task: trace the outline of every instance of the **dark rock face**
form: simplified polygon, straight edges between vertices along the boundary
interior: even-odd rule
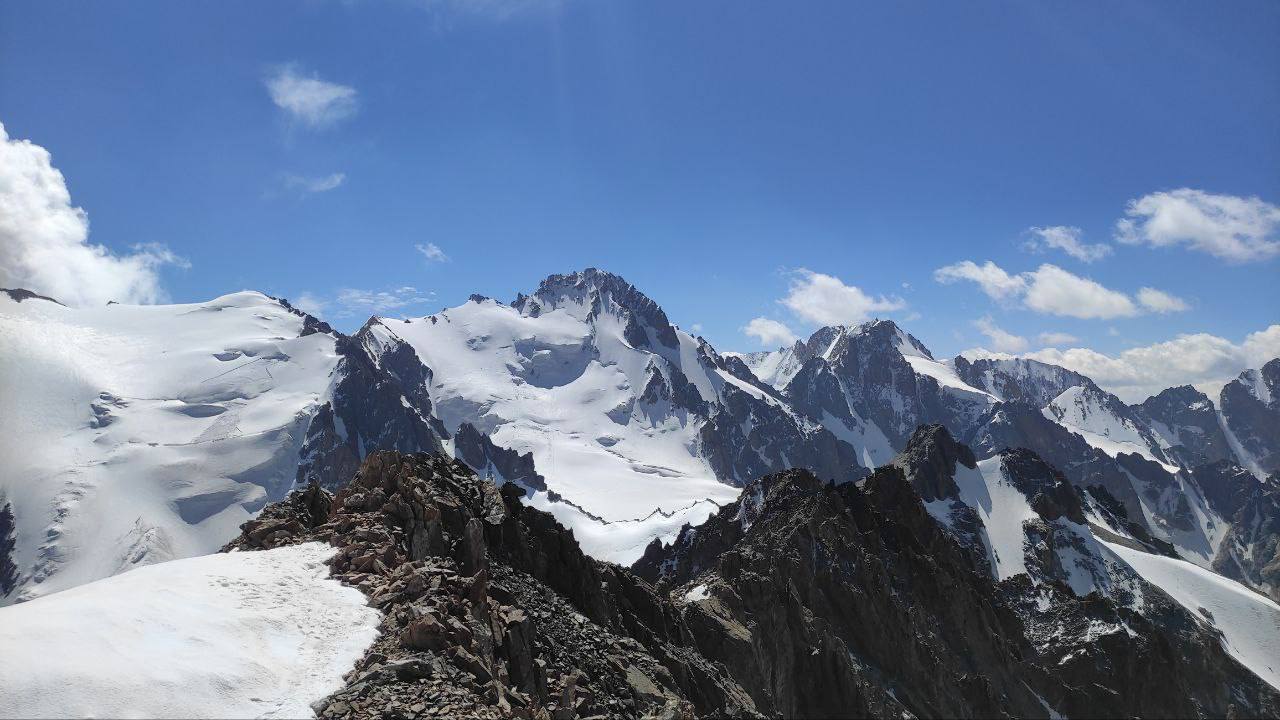
[[[913,434],[906,447],[895,459],[894,465],[902,469],[907,479],[925,502],[958,497],[958,489],[955,484],[954,475],[957,462],[969,468],[976,468],[976,460],[968,447],[958,443],[942,425],[935,424],[921,427]]]
[[[13,559],[13,552],[16,546],[16,530],[15,519],[11,503],[3,502],[0,506],[0,597],[10,594],[17,585],[18,577],[18,571]]]
[[[1254,588],[1280,603],[1280,476],[1274,475],[1262,482],[1240,466],[1224,461],[1196,469],[1195,477],[1210,503],[1224,517],[1231,521],[1231,528],[1220,544],[1213,562],[1213,570]]]
[[[781,406],[767,402],[733,386],[725,385],[720,403],[699,431],[700,450],[720,479],[736,485],[743,485],[751,478],[793,467],[809,467],[822,478],[843,482],[863,476],[866,471],[859,463],[854,448],[817,424],[805,422],[786,412]]]
[[[4,293],[16,302],[20,303],[25,300],[36,299],[52,302],[59,305],[64,305],[53,298],[38,294],[29,290],[20,288],[10,289],[0,288],[0,293]]]
[[[1257,370],[1246,370],[1239,378],[1224,386],[1220,396],[1220,405],[1224,421],[1243,449],[1263,473],[1269,475],[1280,471],[1280,359],[1273,359]]]
[[[1188,385],[1167,389],[1145,401],[1135,408],[1137,414],[1148,426],[1158,424],[1167,430],[1167,437],[1175,443],[1168,452],[1178,464],[1188,468],[1233,458],[1226,438],[1219,424],[1216,411],[1212,402],[1205,394]]]
[[[1081,489],[1096,485],[1102,487],[1121,503],[1129,517],[1145,524],[1141,503],[1133,485],[1116,460],[1090,445],[1081,437],[1045,417],[1039,408],[1023,403],[1002,403],[994,407],[968,441],[977,456],[988,457],[1006,449],[1026,448],[1057,469],[1073,484]]]
[[[643,576],[683,587],[696,582],[706,595],[686,605],[683,611],[704,654],[721,660],[752,694],[758,706],[788,717],[901,716],[904,710],[920,716],[1045,716],[1044,710],[1021,679],[1018,619],[993,601],[993,586],[976,573],[970,559],[929,517],[899,468],[884,466],[860,484],[826,485],[805,471],[794,470],[760,479],[700,528],[687,530],[669,547],[652,546],[635,568]]]
[[[432,412],[432,404],[428,395],[431,373],[408,344],[394,341],[383,347],[374,331],[377,319],[369,321],[355,336],[337,335],[337,350],[341,358],[336,372],[339,378],[332,402],[325,405],[310,422],[301,452],[296,484],[302,486],[313,481],[332,491],[354,475],[364,455],[379,449],[392,449],[404,452],[439,451],[448,433]]]
[[[902,352],[933,358],[919,341],[902,331],[892,321],[875,321],[856,327],[822,329],[807,342],[807,348],[819,347],[787,385],[785,393],[797,409],[815,418],[822,418],[822,409],[848,422],[852,412],[878,426],[894,448],[904,447],[911,434],[920,424],[940,423],[964,436],[988,407],[985,397],[976,394],[966,397],[944,390],[934,378],[915,373]]]
[[[1084,376],[1057,366],[1026,359],[997,360],[993,359],[979,359],[971,361],[959,355],[954,361],[956,373],[962,380],[973,387],[985,390],[1006,402],[1019,402],[1043,408],[1069,388],[1092,383]]]
[[[483,435],[469,423],[463,423],[454,435],[454,456],[465,463],[479,476],[493,480],[497,483],[514,482],[530,490],[547,490],[545,478],[535,470],[532,453],[521,454],[513,450],[495,445],[487,435]]]

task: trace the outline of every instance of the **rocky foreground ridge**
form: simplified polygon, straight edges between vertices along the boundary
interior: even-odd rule
[[[324,718],[408,717],[955,717],[1143,716],[1148,717],[1273,716],[1280,712],[1280,695],[1229,657],[1211,632],[1150,584],[1139,588],[1148,606],[1142,615],[1100,592],[1077,598],[1050,573],[1037,589],[1025,574],[995,584],[974,552],[930,516],[917,488],[947,488],[947,463],[968,453],[943,431],[925,428],[911,440],[913,454],[857,483],[829,484],[800,469],[763,477],[698,528],[687,528],[671,546],[655,542],[632,570],[596,561],[549,515],[521,504],[522,489],[477,478],[465,464],[440,455],[375,452],[366,459],[350,483],[332,495],[315,485],[263,510],[226,549],[240,552],[320,539],[335,546],[332,575],[363,591],[384,614],[380,637],[348,677],[347,685],[315,707]],[[1079,512],[1080,491],[1052,478],[1039,505],[1046,524]],[[1093,637],[1089,630],[1104,622],[1130,630]]]

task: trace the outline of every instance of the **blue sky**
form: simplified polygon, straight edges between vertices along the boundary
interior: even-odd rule
[[[0,5],[0,117],[11,143],[25,139],[48,150],[91,225],[87,240],[155,279],[137,299],[202,300],[245,287],[309,301],[338,326],[353,330],[371,312],[420,315],[462,302],[474,291],[507,300],[550,274],[595,265],[620,273],[722,349],[758,349],[742,328],[760,317],[803,337],[824,318],[892,317],[944,356],[975,346],[1032,353],[1047,345],[1088,348],[1110,359],[1191,333],[1206,333],[1232,344],[1238,365],[1246,338],[1280,322],[1280,124],[1280,5],[1273,3],[748,3],[308,0],[304,2],[99,3],[13,2]],[[961,261],[994,262],[1007,282],[954,267]],[[1114,294],[1103,296],[1069,280],[1088,278]],[[774,343],[786,333],[766,322],[764,339]],[[1141,303],[1142,287],[1173,297]],[[1115,223],[1134,221],[1122,243]]]

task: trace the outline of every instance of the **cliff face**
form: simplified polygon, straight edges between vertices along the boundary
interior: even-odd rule
[[[550,515],[522,505],[518,484],[497,486],[444,456],[380,452],[369,455],[352,481],[334,496],[315,486],[263,511],[227,549],[250,550],[310,540],[324,540],[340,548],[331,562],[333,575],[362,590],[384,614],[381,637],[349,676],[347,685],[318,707],[320,717],[645,717],[1052,716],[1275,714],[1278,694],[1232,661],[1186,612],[1166,599],[1159,624],[1095,593],[1080,599],[1058,585],[1036,591],[1025,575],[995,584],[977,557],[931,516],[900,466],[885,466],[857,484],[831,485],[802,470],[760,478],[700,527],[685,529],[673,545],[652,544],[633,570],[595,561]],[[1131,627],[1136,633],[1089,634],[1102,623]],[[914,445],[920,458],[937,455],[922,435]],[[931,462],[907,463],[917,475],[930,472]]]

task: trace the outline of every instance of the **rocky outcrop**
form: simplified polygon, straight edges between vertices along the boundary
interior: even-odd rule
[[[334,576],[362,590],[384,614],[381,635],[349,677],[348,685],[318,706],[319,717],[625,717],[757,716],[750,696],[719,666],[695,652],[692,634],[673,603],[629,571],[595,561],[581,552],[571,534],[546,514],[521,505],[521,488],[478,479],[465,465],[439,455],[374,452],[349,484],[333,496],[315,485],[263,511],[227,549],[250,550],[312,540],[326,541],[339,548],[331,563]]]
[[[1274,359],[1255,370],[1246,370],[1236,379],[1224,386],[1220,395],[1220,406],[1224,426],[1238,444],[1244,456],[1240,461],[1248,468],[1263,475],[1280,472],[1280,359]]]
[[[402,452],[441,451],[448,433],[432,412],[433,406],[428,393],[432,373],[419,359],[411,346],[395,339],[385,340],[375,331],[380,322],[375,317],[354,336],[337,335],[336,349],[341,358],[336,374],[338,379],[330,402],[321,407],[309,424],[300,456],[295,484],[302,487],[313,481],[330,490],[337,489],[355,473],[365,455],[376,450],[397,450]]]
[[[497,446],[488,436],[481,433],[470,423],[463,423],[454,435],[454,456],[466,464],[481,477],[490,479],[497,483],[513,482],[529,490],[547,490],[545,478],[535,469],[532,453],[519,453],[514,450]]]
[[[958,443],[942,425],[934,424],[920,427],[911,437],[906,447],[895,459],[893,464],[899,467],[924,501],[957,498],[958,492],[954,479],[957,463],[972,469],[976,467],[976,460],[968,447]]]
[[[11,503],[5,502],[0,497],[0,596],[9,595],[17,585],[18,579],[18,571],[13,559],[13,554],[16,544],[16,530],[15,519]]]
[[[55,303],[62,306],[62,303],[50,297],[36,293],[26,289],[20,288],[10,289],[0,288],[0,293],[3,293],[19,304],[25,300],[33,299],[37,299]]]

